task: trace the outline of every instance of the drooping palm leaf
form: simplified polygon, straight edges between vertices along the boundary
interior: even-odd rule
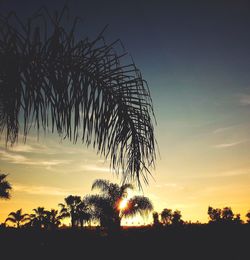
[[[7,199],[11,198],[10,197],[10,191],[12,188],[9,182],[5,180],[7,176],[7,174],[1,174],[0,172],[0,198]]]
[[[120,46],[120,40],[108,44],[104,41],[103,32],[92,42],[86,37],[80,41],[75,35],[77,18],[69,30],[61,24],[66,8],[64,8],[60,15],[51,16],[46,9],[42,9],[23,24],[14,13],[6,17],[0,15],[0,133],[6,135],[6,142],[12,144],[16,142],[22,124],[25,139],[31,126],[36,126],[38,133],[41,128],[45,131],[51,126],[52,132],[56,131],[62,136],[76,143],[79,138],[88,145],[92,144],[99,153],[110,159],[111,169],[118,174],[122,173],[124,181],[137,180],[140,186],[141,176],[147,183],[150,166],[154,165],[155,157],[155,145],[154,130],[152,121],[153,111],[149,90],[134,62],[123,63],[123,59],[127,57],[126,53],[119,54],[114,50]]]
[[[125,217],[133,217],[137,215],[138,214],[142,216],[145,216],[149,214],[153,209],[153,205],[151,201],[147,197],[143,196],[135,196],[131,198],[130,198],[127,204],[129,205],[120,213]]]

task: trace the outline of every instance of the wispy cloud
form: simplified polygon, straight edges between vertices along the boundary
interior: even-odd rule
[[[68,164],[72,161],[68,160],[51,160],[37,159],[33,159],[26,157],[26,156],[15,153],[4,151],[6,150],[0,150],[0,155],[1,155],[0,159],[4,161],[7,161],[14,164],[31,165],[44,166],[48,167],[65,164]]]
[[[189,175],[188,177],[184,177],[191,179],[191,178],[196,179],[202,179],[224,177],[231,177],[236,176],[249,175],[250,173],[250,167],[248,168],[242,168],[229,170],[217,172],[218,173],[214,173],[203,175]]]
[[[239,96],[239,100],[240,104],[246,106],[250,105],[250,95],[248,94],[240,94]]]
[[[59,196],[66,196],[73,193],[72,192],[72,191],[56,187],[46,186],[41,186],[27,185],[17,184],[13,184],[13,190],[17,192],[22,192],[30,194],[38,195],[42,195]]]
[[[232,129],[239,126],[240,125],[233,125],[231,126],[223,127],[215,129],[213,132],[214,134],[223,133],[224,132]]]
[[[212,146],[215,148],[220,149],[233,147],[244,143],[249,142],[249,139],[245,139],[247,140],[236,141],[238,142],[223,143],[215,145]]]
[[[110,172],[110,168],[105,166],[101,166],[93,164],[87,164],[89,165],[85,165],[83,166],[84,170],[99,172]]]

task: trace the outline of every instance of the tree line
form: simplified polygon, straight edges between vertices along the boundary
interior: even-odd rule
[[[121,225],[121,219],[129,217],[133,217],[137,215],[144,216],[148,215],[153,209],[153,205],[149,198],[142,196],[138,196],[128,197],[128,190],[134,188],[132,184],[124,184],[120,186],[116,183],[112,183],[107,180],[97,179],[92,183],[92,190],[97,189],[101,192],[98,194],[84,196],[82,199],[80,196],[70,195],[65,198],[63,203],[58,204],[60,210],[52,209],[47,211],[44,207],[40,207],[33,209],[33,213],[29,214],[23,214],[22,209],[10,213],[4,224],[11,222],[15,224],[19,229],[21,226],[38,228],[53,229],[58,228],[62,223],[63,219],[70,218],[72,228],[81,227],[94,221],[98,222],[101,227],[112,229],[119,229]],[[7,175],[2,175],[2,182],[5,189],[5,193],[1,198],[10,198],[10,194],[11,186],[5,179]]]
[[[134,188],[132,184],[124,184],[120,186],[107,180],[97,179],[92,184],[92,190],[98,189],[101,193],[93,195],[87,195],[82,198],[76,195],[70,195],[65,198],[63,203],[58,203],[59,209],[54,209],[48,210],[43,207],[36,207],[31,214],[23,213],[21,209],[11,212],[6,219],[2,226],[4,226],[10,222],[14,224],[18,228],[22,227],[44,229],[51,230],[59,228],[62,224],[65,218],[70,218],[71,228],[82,228],[86,225],[91,225],[92,222],[97,223],[102,227],[110,229],[117,230],[121,227],[121,220],[128,217],[132,217],[139,215],[143,217],[149,215],[153,210],[153,205],[149,198],[142,196],[138,196],[128,197],[128,190]],[[209,218],[209,224],[243,224],[240,214],[234,214],[230,207],[216,208],[209,206],[207,211]],[[188,223],[182,219],[181,211],[165,208],[159,213],[155,211],[152,213],[153,223],[153,227],[162,226],[180,226]],[[0,174],[0,198],[10,199],[11,184],[6,180],[7,174]],[[246,213],[247,223],[250,223],[250,210]]]

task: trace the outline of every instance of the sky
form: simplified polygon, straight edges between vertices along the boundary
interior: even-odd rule
[[[240,213],[243,219],[250,207],[250,59],[250,1],[208,1],[88,1],[68,0],[71,14],[83,18],[78,30],[79,37],[88,36],[94,38],[108,24],[108,28],[105,34],[106,41],[111,42],[119,38],[141,71],[144,79],[148,82],[153,102],[157,123],[155,129],[159,150],[155,167],[152,171],[153,178],[149,178],[149,185],[143,185],[143,193],[152,200],[155,210],[159,212],[165,208],[177,209],[181,211],[184,220],[208,222],[207,206],[220,207],[231,206],[234,213]],[[8,174],[8,179],[13,186],[12,199],[0,201],[0,222],[6,218],[9,212],[22,208],[26,213],[40,205],[49,209],[54,208],[69,194],[85,195],[92,194],[91,185],[95,179],[100,178],[116,182],[121,180],[109,172],[109,164],[93,150],[80,143],[72,144],[65,140],[61,141],[56,134],[41,136],[38,142],[35,134],[32,130],[25,145],[21,141],[12,148],[5,149],[3,137],[0,146],[0,171]],[[27,1],[1,0],[0,5],[0,12],[5,14],[10,10],[15,10],[20,17],[27,17],[44,4],[51,10],[62,8],[63,1]],[[151,216],[147,219],[128,220],[127,224],[152,222]]]

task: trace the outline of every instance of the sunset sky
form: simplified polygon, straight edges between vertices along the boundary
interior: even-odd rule
[[[82,16],[82,22],[78,28],[78,33],[84,37],[88,34],[93,40],[106,24],[110,25],[105,33],[107,43],[119,38],[131,55],[149,86],[152,96],[157,123],[155,129],[160,153],[157,157],[156,166],[152,171],[153,178],[149,179],[149,185],[143,185],[143,193],[152,200],[155,210],[159,212],[164,208],[177,209],[181,211],[184,220],[208,222],[207,206],[220,207],[231,206],[234,213],[240,213],[243,220],[250,207],[250,14],[250,1],[212,1],[220,3],[213,4],[208,1],[92,1],[72,0],[69,4],[72,16]],[[69,194],[84,196],[91,193],[91,185],[95,179],[100,178],[117,182],[121,180],[109,172],[109,164],[93,150],[80,143],[72,144],[66,140],[60,141],[57,134],[48,134],[45,138],[42,134],[37,142],[36,133],[32,130],[25,145],[21,140],[12,148],[5,149],[4,136],[0,144],[0,171],[9,174],[8,179],[13,187],[11,200],[0,200],[0,222],[4,221],[10,211],[15,211],[20,208],[29,213],[34,208],[41,205],[48,209],[55,208]],[[0,13],[6,13],[10,10],[14,10],[22,17],[29,16],[42,5],[46,5],[51,10],[60,9],[63,1],[27,1],[1,0],[0,5]],[[129,220],[136,221],[144,224],[144,220]],[[152,222],[151,216],[145,222]]]

